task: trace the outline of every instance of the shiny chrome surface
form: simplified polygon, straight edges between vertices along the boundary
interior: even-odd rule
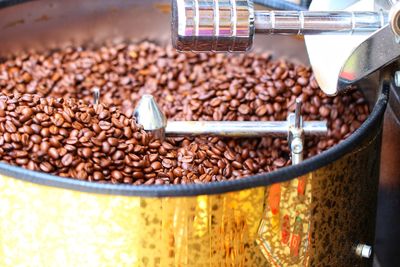
[[[156,132],[158,137],[173,136],[190,136],[207,135],[218,136],[241,137],[259,137],[269,135],[269,136],[288,137],[292,127],[299,129],[307,135],[322,136],[328,133],[327,121],[311,121],[303,122],[300,114],[301,104],[300,99],[296,99],[296,112],[289,115],[287,121],[167,121],[165,116],[155,101],[152,95],[144,94],[141,98],[134,112],[134,116],[139,124],[143,125],[143,129],[146,131]]]
[[[172,40],[175,47],[179,50],[185,51],[189,50],[194,51],[245,51],[252,46],[254,31],[254,17],[253,4],[251,0],[223,0],[219,1],[211,0],[172,0]]]
[[[256,33],[279,34],[358,34],[368,34],[381,28],[388,22],[388,15],[384,12],[370,12],[354,11],[356,12],[344,11],[321,12],[315,11],[255,11],[255,25]]]
[[[280,122],[276,121],[168,121],[165,131],[166,135],[181,136],[183,135],[187,136],[210,135],[240,137],[256,137],[269,135],[285,137],[288,135],[289,127],[289,123],[285,121]],[[323,121],[312,121],[304,122],[303,128],[306,135],[325,135],[327,132],[327,124]]]
[[[385,12],[357,12],[339,11],[329,12],[317,11],[313,12],[305,11],[254,11],[252,0],[174,0],[172,6],[172,42],[177,49],[183,51],[247,51],[253,44],[254,33],[279,34],[330,34],[334,33],[343,34],[360,34],[373,32],[387,24],[388,16]]]
[[[133,115],[136,119],[137,123],[141,124],[146,131],[152,132],[155,137],[162,139],[164,138],[164,130],[167,123],[166,118],[155,101],[152,95],[146,95],[143,95],[136,108]]]
[[[345,62],[340,71],[337,84],[337,88],[339,92],[345,90],[349,85],[358,81],[377,70],[389,64],[399,58],[400,54],[400,46],[396,40],[391,28],[388,24],[387,26],[375,33],[356,48]]]
[[[377,70],[389,64],[399,57],[400,53],[400,48],[392,31],[392,27],[385,21],[385,27],[367,36],[306,36],[306,43],[309,56],[316,78],[322,90],[326,93],[332,95],[345,91],[348,86],[360,81]],[[338,1],[342,8],[348,10],[357,10],[374,11],[378,12],[382,10],[388,11],[397,1],[371,0],[364,0],[356,2],[353,6],[346,6],[344,1]],[[310,10],[331,10],[333,1],[314,0],[310,6]],[[391,10],[392,16],[393,18],[393,10]]]
[[[334,95],[338,92],[337,87],[339,74],[344,63],[351,54],[355,47],[356,47],[369,37],[366,35],[306,35],[305,38],[306,45],[310,62],[317,80],[321,89],[326,93],[330,95]],[[319,10],[332,11],[339,8],[348,11],[374,11],[374,0],[353,1],[352,5],[349,5],[347,1],[337,1],[315,0],[310,4],[310,11],[317,11]]]
[[[291,153],[291,158],[293,166],[300,163],[303,161],[304,143],[305,136],[304,125],[301,114],[302,103],[300,98],[296,98],[296,103],[295,112],[289,114],[287,120],[289,125],[289,129],[288,142]]]

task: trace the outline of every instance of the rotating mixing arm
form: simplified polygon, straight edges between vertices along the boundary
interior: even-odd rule
[[[328,132],[327,121],[303,121],[301,114],[301,100],[297,98],[295,112],[288,115],[287,121],[168,121],[156,103],[152,95],[143,95],[136,108],[134,114],[137,122],[142,125],[144,130],[153,134],[156,138],[163,139],[167,136],[170,137],[182,136],[186,137],[203,136],[236,137],[242,138],[271,136],[276,137],[287,137],[292,160],[292,164],[298,164],[303,160],[304,144],[304,140],[305,136],[325,136]],[[94,91],[94,99],[97,95]]]
[[[355,5],[363,11],[341,10],[337,11],[328,9],[337,2],[330,0],[314,0],[310,7],[314,11],[255,11],[251,0],[173,0],[172,31],[172,37],[173,45],[180,51],[202,51],[235,52],[246,51],[251,48],[255,33],[272,34],[312,35],[319,37],[306,39],[311,63],[318,82],[323,91],[329,94],[334,94],[345,89],[349,85],[357,81],[399,57],[400,51],[397,41],[400,34],[400,12],[399,5],[395,4],[389,9],[372,10],[371,0],[363,0],[361,5]],[[327,51],[323,47],[328,41],[332,44],[332,35],[341,36],[346,35],[346,39],[335,38],[345,45],[332,47],[333,51]],[[330,68],[325,67],[326,62],[330,62]],[[324,54],[336,55],[330,58]],[[319,6],[321,11],[317,11]]]

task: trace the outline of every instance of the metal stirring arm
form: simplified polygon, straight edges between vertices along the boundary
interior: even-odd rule
[[[194,0],[173,0],[172,29],[172,38],[174,46],[180,51],[245,51],[251,48],[255,33],[274,34],[319,34],[370,33],[384,26],[388,21],[388,14],[384,12],[323,11],[262,11],[254,10],[252,1],[238,0],[225,1],[219,0],[210,1]]]
[[[141,124],[145,130],[152,133],[157,138],[162,139],[166,136],[184,136],[188,137],[204,135],[207,136],[233,137],[261,137],[266,136],[283,137],[287,137],[291,154],[293,164],[298,164],[303,160],[304,136],[323,136],[327,134],[328,130],[326,121],[311,121],[303,122],[301,116],[301,101],[297,98],[295,113],[289,114],[287,121],[191,121],[167,121],[154,99],[151,95],[143,95],[134,112],[137,123]]]
[[[327,94],[334,95],[374,71],[384,66],[400,56],[399,50],[396,43],[400,34],[400,11],[398,1],[390,1],[390,5],[374,10],[374,0],[361,0],[352,5],[360,10],[331,10],[332,7],[342,6],[335,0],[314,0],[310,7],[311,11],[255,11],[251,0],[173,0],[172,29],[172,38],[174,46],[180,51],[215,51],[225,52],[246,51],[251,48],[255,33],[272,34],[306,34],[307,49],[316,78],[322,90]],[[378,43],[383,40],[383,44]]]
[[[323,12],[317,11],[255,11],[255,21],[254,25],[256,33],[275,34],[313,35],[318,34],[369,34],[379,29],[388,23],[388,14],[382,11],[380,12],[356,11],[327,11]]]

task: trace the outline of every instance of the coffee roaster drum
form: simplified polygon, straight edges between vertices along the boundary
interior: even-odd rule
[[[349,138],[335,147],[298,165],[287,167],[271,173],[256,175],[245,179],[200,185],[150,186],[105,185],[61,178],[0,163],[0,266],[270,266],[359,266],[370,265],[371,261],[364,249],[373,246],[380,153],[382,122],[390,84],[376,74],[361,86],[371,105],[372,113],[364,124]],[[60,48],[67,44],[101,43],[116,38],[140,40],[145,38],[167,44],[170,40],[169,1],[104,1],[62,1],[40,0],[8,5],[11,1],[0,1],[0,55],[5,56],[27,49],[45,49]],[[280,36],[259,38],[254,46],[256,51],[272,50],[277,55],[307,63],[303,41],[289,37]],[[289,235],[288,243],[282,242],[282,235]]]

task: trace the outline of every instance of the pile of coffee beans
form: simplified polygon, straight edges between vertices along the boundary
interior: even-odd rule
[[[291,63],[285,60],[275,60],[268,54],[227,55],[221,54],[185,54],[148,42],[136,44],[112,44],[101,47],[71,47],[63,50],[14,56],[0,61],[0,160],[18,166],[66,177],[105,183],[155,184],[203,183],[239,178],[258,173],[271,171],[291,164],[286,139],[272,137],[240,139],[209,137],[155,139],[138,125],[132,117],[135,105],[143,94],[152,94],[169,120],[251,120],[255,121],[286,120],[287,114],[293,111],[296,97],[303,100],[303,115],[305,120],[327,120],[329,128],[327,137],[306,139],[306,158],[318,154],[346,138],[359,127],[369,114],[368,106],[362,94],[357,89],[344,96],[327,97],[319,88],[309,67]],[[100,89],[100,105],[92,105],[94,88]]]

